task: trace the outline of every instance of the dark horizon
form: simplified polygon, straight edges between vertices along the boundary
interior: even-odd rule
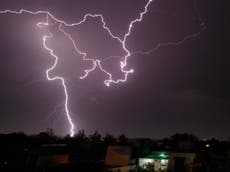
[[[67,138],[69,138],[67,137],[74,138],[80,134],[84,133],[86,137],[89,137],[95,134],[96,133],[100,135],[101,135],[102,138],[108,135],[115,136],[113,137],[117,138],[120,136],[124,136],[128,139],[149,139],[154,141],[168,139],[172,138],[172,136],[179,135],[184,135],[193,136],[199,140],[200,141],[208,141],[215,140],[219,141],[230,142],[229,138],[227,139],[222,139],[213,137],[211,138],[201,138],[197,135],[193,133],[189,133],[185,132],[181,133],[173,133],[170,135],[162,137],[149,137],[139,136],[131,137],[127,135],[124,133],[119,133],[115,134],[111,133],[100,133],[99,131],[95,130],[95,131],[91,133],[87,133],[84,129],[77,131],[73,137],[70,137],[71,136],[68,134],[64,135],[60,135],[56,134],[54,130],[50,129],[46,129],[48,130],[41,131],[37,133],[28,133],[20,131],[0,133],[0,135],[25,135],[29,137],[35,136],[39,136],[41,134],[48,134],[48,135],[56,137],[60,139]]]

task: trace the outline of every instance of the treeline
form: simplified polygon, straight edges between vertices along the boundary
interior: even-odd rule
[[[106,151],[108,145],[127,145],[132,147],[134,154],[147,154],[153,150],[158,150],[181,151],[191,151],[195,152],[207,147],[211,150],[224,150],[228,149],[229,145],[229,141],[220,141],[214,138],[209,140],[201,140],[196,136],[187,133],[177,134],[172,135],[171,137],[155,140],[148,138],[138,138],[134,139],[128,138],[123,134],[122,134],[117,137],[111,134],[105,134],[103,137],[99,132],[95,131],[94,133],[87,135],[84,130],[80,130],[74,137],[67,136],[61,137],[56,136],[52,129],[47,129],[47,131],[34,135],[27,135],[23,133],[0,134],[0,150],[16,150],[27,151],[38,148],[42,145],[49,144],[66,144],[71,149],[73,149],[78,152],[83,152],[90,151],[91,155],[95,152],[96,156],[102,157],[105,155]]]

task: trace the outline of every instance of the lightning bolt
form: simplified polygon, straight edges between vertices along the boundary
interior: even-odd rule
[[[203,31],[207,29],[207,26],[204,24],[203,23],[201,29],[197,32],[190,34],[184,37],[180,40],[171,42],[160,43],[158,44],[154,47],[148,50],[142,51],[137,51],[132,53],[132,55],[139,54],[149,55],[149,54],[153,53],[159,49],[159,48],[167,46],[177,46],[182,44],[187,41],[191,39],[197,38]]]
[[[84,75],[80,76],[80,79],[84,79],[88,76],[90,72],[94,71],[97,67],[104,73],[109,77],[104,81],[105,85],[109,87],[111,83],[115,84],[126,81],[129,74],[133,73],[134,71],[133,69],[127,70],[125,68],[127,65],[127,59],[133,54],[147,54],[151,53],[156,50],[162,46],[173,45],[178,45],[184,42],[189,39],[197,36],[201,32],[186,36],[185,38],[177,42],[160,43],[154,48],[148,51],[142,52],[144,51],[140,51],[133,53],[131,53],[126,46],[127,42],[127,38],[131,35],[134,25],[142,21],[144,16],[148,11],[149,6],[153,0],[148,0],[144,7],[144,9],[139,15],[139,17],[133,20],[129,23],[127,31],[122,38],[118,37],[119,36],[114,35],[107,25],[102,14],[88,14],[90,13],[85,14],[82,20],[76,23],[68,23],[63,20],[58,19],[52,15],[49,11],[30,11],[25,9],[21,9],[18,11],[10,10],[6,10],[0,11],[0,15],[1,14],[9,13],[19,15],[23,13],[27,13],[33,15],[43,14],[46,15],[46,21],[37,23],[37,27],[43,28],[53,24],[49,24],[49,17],[54,21],[59,24],[58,28],[63,34],[67,36],[72,43],[75,49],[79,54],[83,56],[83,60],[91,61],[93,65],[91,69],[84,70]],[[120,62],[120,67],[121,71],[124,75],[124,78],[113,80],[113,75],[102,67],[101,62],[110,58],[117,58],[116,56],[112,56],[108,57],[103,60],[96,59],[86,58],[87,53],[82,51],[78,48],[76,43],[70,34],[65,31],[62,27],[63,25],[66,26],[71,27],[80,25],[84,23],[88,17],[95,18],[99,18],[103,24],[103,28],[108,32],[112,39],[119,41],[123,48],[126,54]],[[72,119],[70,115],[69,106],[69,98],[67,86],[64,78],[59,76],[50,77],[49,73],[55,68],[58,62],[59,57],[54,53],[53,49],[49,48],[47,44],[47,40],[53,37],[53,34],[49,31],[48,35],[43,36],[42,41],[43,46],[49,53],[54,59],[54,63],[51,67],[46,70],[46,74],[47,80],[52,81],[56,80],[60,81],[63,87],[65,97],[65,101],[64,105],[65,109],[65,114],[67,118],[70,125],[70,136],[73,137],[75,133],[74,132],[75,127]]]
[[[129,70],[124,69],[127,64],[127,59],[131,54],[129,50],[127,49],[126,45],[126,41],[127,39],[130,35],[134,24],[138,22],[141,22],[143,17],[147,12],[148,7],[152,1],[153,0],[148,0],[148,1],[144,8],[144,11],[140,13],[139,18],[135,19],[130,22],[129,27],[127,32],[122,39],[119,37],[114,35],[106,24],[106,23],[102,14],[91,14],[87,13],[81,21],[77,23],[73,23],[69,24],[62,20],[60,20],[55,17],[48,11],[35,11],[35,12],[24,9],[20,9],[19,11],[9,10],[0,11],[0,14],[8,13],[15,14],[19,15],[23,13],[28,13],[34,15],[41,14],[45,14],[46,16],[46,22],[41,22],[37,23],[37,26],[41,28],[46,27],[44,26],[49,26],[49,21],[48,17],[51,17],[55,22],[59,23],[59,30],[63,32],[71,41],[75,49],[79,54],[83,55],[83,60],[89,60],[93,62],[93,67],[84,71],[85,73],[84,75],[79,78],[81,79],[85,79],[88,75],[91,72],[95,70],[97,66],[98,66],[101,71],[105,73],[108,77],[104,82],[106,86],[110,86],[111,82],[112,83],[116,84],[120,82],[124,82],[127,80],[128,74],[132,73],[135,71],[133,69]],[[62,29],[62,25],[69,26],[76,26],[81,24],[85,22],[87,18],[87,17],[98,18],[100,18],[103,24],[103,28],[107,31],[112,38],[117,40],[121,43],[124,50],[125,50],[126,54],[123,61],[120,61],[120,67],[123,74],[124,72],[124,79],[120,79],[114,80],[112,78],[112,74],[105,70],[101,65],[101,61],[97,59],[96,60],[92,59],[87,59],[86,56],[87,55],[85,52],[81,52],[78,48],[75,42],[71,36],[71,35],[66,32]],[[70,126],[70,136],[73,137],[74,135],[74,131],[75,127],[72,118],[71,118],[68,106],[69,101],[69,97],[67,89],[67,86],[63,77],[56,76],[54,77],[50,77],[49,72],[53,70],[56,66],[58,62],[59,56],[55,55],[52,49],[48,47],[46,43],[48,39],[52,38],[53,35],[50,31],[48,35],[43,36],[42,41],[43,39],[43,46],[50,54],[54,59],[54,63],[50,68],[46,70],[46,74],[47,80],[52,81],[57,80],[61,81],[62,86],[63,86],[65,98],[65,113],[69,122]]]
[[[189,40],[196,38],[204,32],[207,28],[206,24],[201,17],[201,16],[197,7],[197,1],[195,0],[193,2],[193,7],[196,15],[199,21],[200,29],[196,32],[189,34],[185,36],[181,39],[175,41],[167,42],[163,42],[159,43],[155,46],[147,50],[142,50],[136,51],[130,54],[134,55],[139,54],[148,55],[152,53],[153,53],[159,49],[163,47],[170,46],[178,46],[184,43]]]
[[[65,102],[61,102],[61,103],[56,105],[55,107],[54,105],[53,111],[46,116],[45,119],[41,120],[42,124],[43,123],[47,121],[52,118],[58,114],[59,114],[64,110],[63,107],[63,106]],[[55,121],[54,120],[52,124],[54,124],[51,126],[54,126]],[[60,116],[59,117],[60,119]],[[56,121],[56,118],[55,119]]]

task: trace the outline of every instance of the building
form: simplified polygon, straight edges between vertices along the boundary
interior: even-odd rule
[[[148,155],[143,157],[139,158],[138,163],[139,167],[144,168],[144,169],[148,167],[149,165],[152,166],[153,170],[156,171],[166,171],[168,169],[169,157],[169,152],[165,151],[152,151],[154,152],[150,152],[152,153]]]
[[[168,166],[168,170],[174,172],[191,172],[193,171],[194,163],[196,158],[196,154],[194,153],[183,153],[174,152],[170,153]]]
[[[108,146],[105,159],[105,166],[107,170],[112,171],[128,172],[131,170],[135,169],[136,165],[135,164],[135,159],[132,160],[131,153],[131,148],[127,146]]]

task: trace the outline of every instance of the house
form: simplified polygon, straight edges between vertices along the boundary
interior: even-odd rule
[[[156,171],[166,171],[168,167],[169,157],[169,152],[165,151],[152,151],[154,152],[150,152],[152,153],[148,155],[143,157],[139,158],[138,163],[139,167],[144,168],[144,169],[148,167],[148,165],[152,165],[155,172]]]
[[[35,166],[36,171],[48,171],[52,169],[60,168],[64,168],[69,162],[69,153],[68,148],[66,144],[49,144],[47,145],[42,145],[36,152],[36,156],[37,158]],[[30,157],[30,160],[32,160],[32,157]]]
[[[131,148],[127,146],[108,146],[105,159],[105,166],[107,170],[112,171],[128,172],[136,168],[135,162],[136,161],[131,159]]]
[[[192,172],[196,156],[196,154],[194,153],[185,153],[171,152],[169,156],[168,170],[174,172]]]

